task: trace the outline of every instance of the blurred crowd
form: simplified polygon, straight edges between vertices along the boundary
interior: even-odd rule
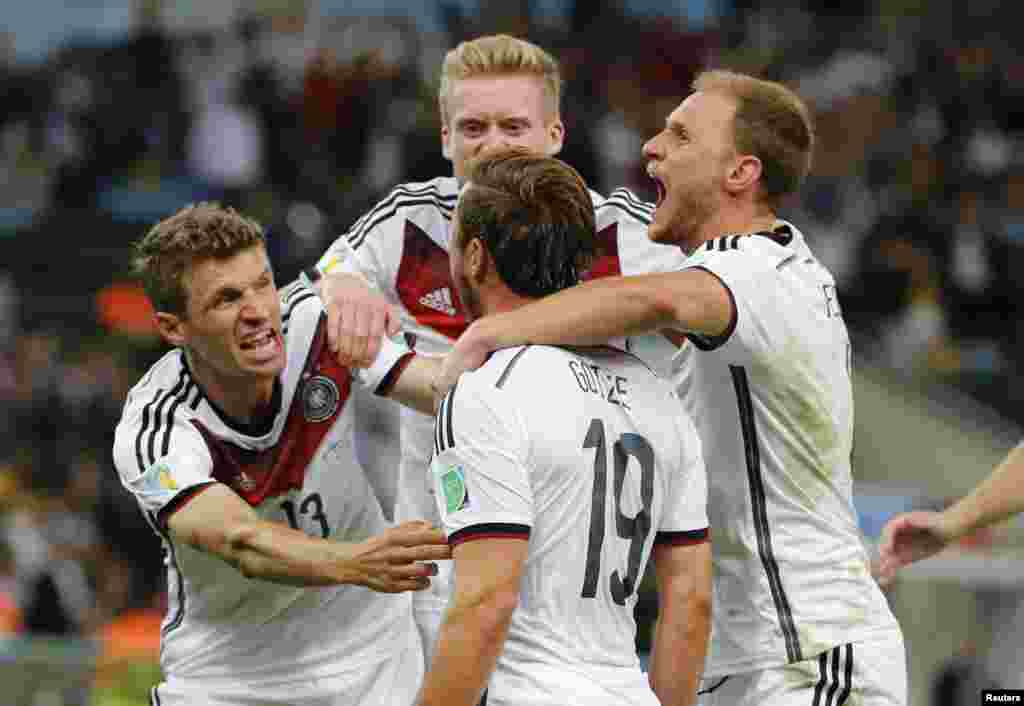
[[[820,147],[802,196],[784,208],[837,278],[857,355],[907,376],[957,385],[1019,422],[1024,339],[1017,308],[1024,282],[1012,274],[1024,255],[1024,66],[1009,36],[1014,6],[985,0],[951,4],[906,0],[843,2],[841,12],[824,2],[733,0],[674,3],[671,16],[651,9],[660,3],[563,1],[559,13],[536,13],[534,2],[440,2],[433,11],[442,31],[426,31],[415,17],[314,16],[304,3],[280,3],[275,11],[244,14],[219,27],[171,31],[160,22],[160,2],[140,2],[134,29],[116,42],[66,42],[40,62],[18,61],[12,47],[17,38],[0,34],[0,183],[0,412],[6,419],[0,463],[0,631],[82,634],[133,608],[152,606],[162,580],[158,542],[118,483],[110,462],[112,433],[126,390],[161,350],[146,322],[146,308],[127,273],[127,246],[149,224],[190,201],[214,199],[239,207],[265,224],[280,282],[288,281],[394,184],[450,173],[440,151],[436,79],[445,48],[480,33],[505,32],[531,38],[562,61],[567,142],[562,156],[602,193],[622,185],[653,198],[640,153],[702,66],[723,65],[791,83],[808,99],[817,119]]]

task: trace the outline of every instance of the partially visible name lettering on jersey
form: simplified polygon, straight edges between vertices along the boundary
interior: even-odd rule
[[[605,401],[628,410],[630,407],[627,400],[628,395],[627,378],[613,374],[598,365],[577,359],[568,360],[568,365],[580,389],[599,397]]]
[[[840,317],[842,314],[841,308],[839,304],[836,287],[833,285],[827,284],[822,286],[824,294],[826,311],[829,318]]]

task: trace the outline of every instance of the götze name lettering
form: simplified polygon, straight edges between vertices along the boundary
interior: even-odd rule
[[[627,399],[628,393],[627,378],[613,374],[597,365],[577,359],[572,359],[567,363],[578,385],[582,391],[593,394],[610,403],[626,409],[630,409]]]

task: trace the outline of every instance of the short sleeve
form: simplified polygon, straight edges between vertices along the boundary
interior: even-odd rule
[[[122,484],[133,495],[145,514],[166,521],[166,517],[185,497],[189,497],[200,488],[215,482],[212,476],[213,462],[208,448],[200,433],[182,413],[173,415],[171,425],[160,428],[145,412],[125,418],[119,425],[115,433],[114,459]]]
[[[392,373],[400,363],[406,361],[412,352],[406,345],[394,341],[384,336],[381,341],[381,348],[371,367],[353,369],[353,376],[361,385],[378,394],[383,393],[394,381]]]
[[[786,304],[782,299],[780,283],[776,267],[777,259],[738,249],[712,250],[701,248],[687,260],[686,267],[703,269],[717,278],[725,287],[733,303],[734,317],[729,329],[720,337],[712,338],[690,334],[689,338],[700,351],[714,351],[728,362],[735,364],[747,364],[757,352],[772,349],[778,340],[778,328],[783,319]]]
[[[666,511],[656,537],[656,544],[693,544],[706,541],[709,536],[707,509],[707,478],[700,440],[692,421],[687,416],[679,415],[677,421],[681,449],[678,465],[670,469],[669,495],[666,501]]]
[[[480,380],[472,373],[463,376],[441,403],[435,423],[435,450],[430,469],[430,480],[445,533],[452,545],[475,539],[490,537],[528,537],[533,523],[533,499],[527,463],[526,437],[522,423],[506,392]]]

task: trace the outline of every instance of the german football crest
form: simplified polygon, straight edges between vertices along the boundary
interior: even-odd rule
[[[303,411],[305,419],[309,422],[314,423],[322,422],[332,417],[338,410],[340,399],[339,388],[333,380],[325,376],[317,375],[306,380],[303,387]]]

